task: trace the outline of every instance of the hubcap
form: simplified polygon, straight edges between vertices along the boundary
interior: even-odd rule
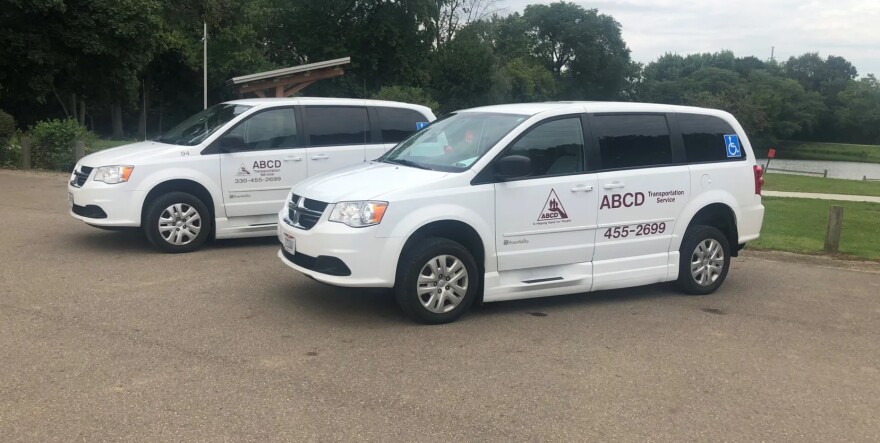
[[[188,244],[195,240],[201,230],[202,226],[200,215],[196,209],[189,205],[184,203],[178,203],[165,208],[160,215],[158,223],[159,232],[163,239],[170,244],[179,246]]]
[[[464,298],[467,292],[469,280],[467,270],[463,263],[455,257],[450,255],[441,255],[433,258],[424,265],[419,275],[417,286],[417,293],[420,303],[429,311],[435,313],[444,313],[449,312],[456,308]]]
[[[693,253],[691,259],[691,270],[692,276],[695,282],[702,286],[708,286],[712,284],[717,280],[721,273],[724,265],[725,256],[721,245],[716,239],[707,239],[698,243]]]

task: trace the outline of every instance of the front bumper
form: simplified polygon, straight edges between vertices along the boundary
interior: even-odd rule
[[[91,225],[106,227],[139,227],[141,223],[141,216],[142,206],[146,195],[146,191],[129,190],[125,189],[126,184],[109,185],[91,180],[87,180],[82,187],[73,186],[69,182],[67,188],[69,195],[73,197],[73,205],[68,208],[71,216]]]
[[[394,286],[397,265],[404,239],[398,238],[376,238],[377,227],[353,228],[340,223],[328,222],[327,218],[330,211],[329,207],[312,229],[306,230],[293,227],[286,222],[287,210],[281,211],[278,216],[278,234],[280,242],[286,235],[295,238],[296,257],[292,257],[282,249],[278,253],[279,258],[288,266],[318,281],[332,285],[348,287],[377,287],[390,288]],[[347,270],[350,275],[341,275]]]

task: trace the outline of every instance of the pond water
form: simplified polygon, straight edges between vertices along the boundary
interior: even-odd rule
[[[776,168],[803,171],[816,172],[821,174],[824,170],[828,171],[827,178],[834,178],[858,180],[862,180],[866,175],[868,179],[880,179],[880,164],[870,163],[831,161],[795,160],[773,159],[770,163],[770,171],[773,172],[783,173],[785,171],[774,171]],[[767,159],[758,159],[757,162],[766,168]]]

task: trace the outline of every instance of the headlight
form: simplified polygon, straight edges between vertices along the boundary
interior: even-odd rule
[[[375,225],[380,223],[386,211],[388,204],[387,202],[373,201],[356,201],[352,202],[340,202],[336,204],[329,218],[329,221],[343,223],[352,227],[363,227]]]
[[[110,184],[114,184],[127,182],[133,171],[134,167],[130,166],[117,165],[115,166],[109,166],[99,167],[95,173],[94,180]]]

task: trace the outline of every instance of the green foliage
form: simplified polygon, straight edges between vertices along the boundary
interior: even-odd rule
[[[1,110],[0,111],[0,166],[6,164],[10,155],[8,153],[10,150],[10,144],[16,132],[15,122],[13,117],[9,114]]]
[[[486,38],[480,25],[471,25],[461,30],[454,39],[439,49],[432,60],[431,65],[432,78],[431,83],[432,95],[437,98],[442,113],[447,113],[455,110],[488,104],[493,76],[497,62],[492,45]]]
[[[845,89],[837,95],[837,99],[840,104],[836,109],[834,114],[838,127],[848,135],[847,139],[854,142],[880,144],[880,83],[872,74],[857,81],[850,82]]]
[[[421,88],[414,87],[392,86],[386,86],[381,89],[375,94],[371,98],[379,100],[386,100],[418,104],[429,107],[436,113],[439,109],[439,105],[430,95],[427,91]]]
[[[767,146],[779,138],[870,143],[880,143],[880,87],[872,75],[856,81],[857,69],[843,57],[807,53],[780,63],[725,51],[684,55],[666,54],[643,66],[632,61],[618,22],[612,17],[569,1],[527,5],[522,13],[491,15],[501,3],[496,0],[72,0],[4,1],[0,21],[0,107],[14,114],[22,126],[53,117],[74,115],[73,102],[88,104],[86,121],[102,134],[124,134],[118,120],[111,124],[111,110],[123,109],[122,122],[130,126],[143,111],[149,135],[165,130],[202,107],[203,22],[208,28],[208,95],[210,104],[238,97],[227,79],[254,72],[348,56],[353,59],[344,76],[318,82],[303,92],[308,95],[360,97],[381,96],[429,104],[441,112],[496,103],[554,100],[628,100],[704,106],[729,110],[743,123],[756,146]]]
[[[495,103],[510,103],[533,102],[551,100],[556,94],[556,83],[552,73],[543,66],[528,59],[516,58],[506,63],[502,68],[498,70],[493,78],[493,85],[490,102]]]
[[[67,171],[71,170],[75,163],[75,142],[81,140],[89,144],[97,138],[83,126],[79,125],[75,120],[69,119],[60,120],[56,119],[40,122],[30,128],[28,133],[32,141],[32,163],[33,168]]]
[[[631,67],[630,52],[622,38],[620,26],[611,16],[601,14],[595,9],[585,9],[579,5],[562,1],[545,5],[539,4],[526,6],[523,19],[529,26],[528,34],[534,36],[533,53],[561,82],[561,90],[568,99],[611,99],[619,97]]]

